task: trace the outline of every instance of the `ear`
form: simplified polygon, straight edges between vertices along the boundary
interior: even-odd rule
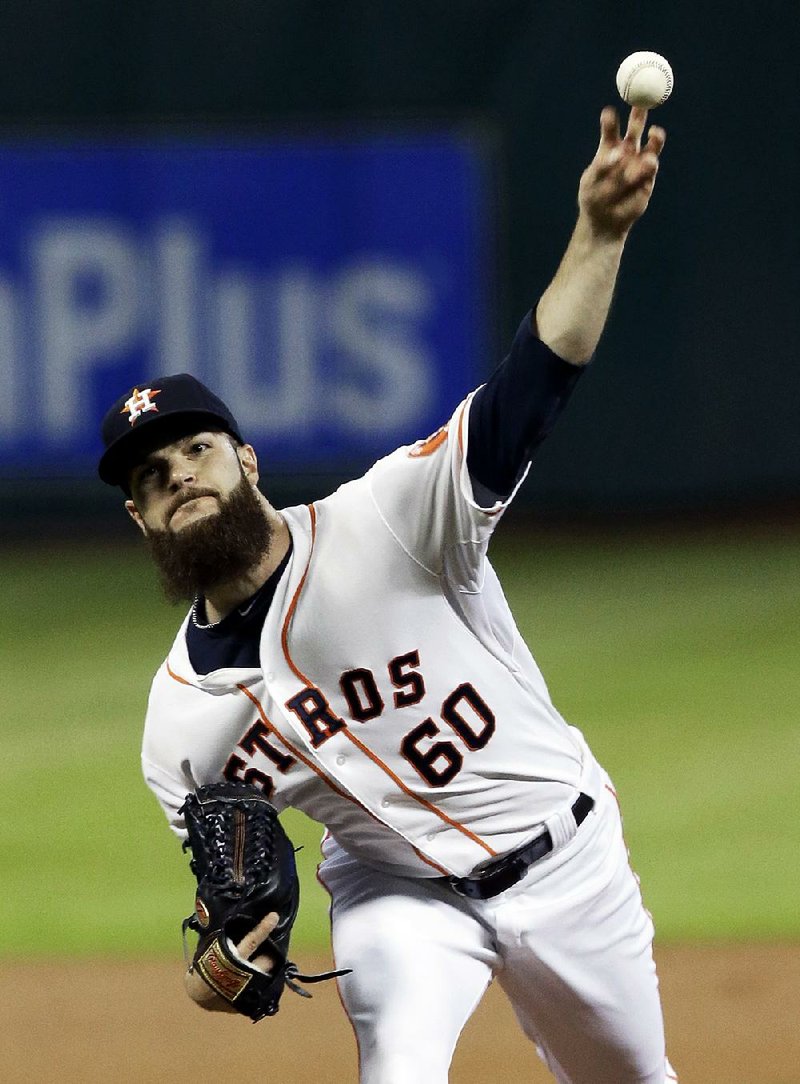
[[[245,476],[254,486],[259,480],[258,464],[256,452],[252,446],[248,444],[240,445],[236,450]]]
[[[146,534],[146,528],[144,522],[133,501],[128,499],[125,503],[125,508],[129,515],[143,533]]]

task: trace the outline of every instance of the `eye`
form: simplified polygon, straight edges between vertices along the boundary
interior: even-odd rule
[[[200,454],[205,450],[211,447],[210,442],[200,441],[194,441],[190,447],[190,451],[195,454]]]
[[[136,480],[138,484],[142,484],[157,476],[158,468],[156,465],[153,464],[142,467],[136,474]]]

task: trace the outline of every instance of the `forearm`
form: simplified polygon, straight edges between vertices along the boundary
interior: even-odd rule
[[[608,315],[627,234],[647,207],[653,188],[665,137],[664,129],[654,126],[650,128],[647,144],[640,148],[647,117],[646,109],[635,107],[631,111],[625,138],[621,137],[617,113],[609,107],[601,113],[601,139],[595,157],[582,175],[579,187],[579,218],[559,269],[536,309],[536,330],[543,342],[562,358],[575,364],[585,364],[595,351]]]
[[[596,233],[585,215],[581,214],[556,274],[540,300],[534,314],[534,329],[542,341],[561,358],[574,364],[585,364],[594,353],[608,316],[625,241],[624,237]]]

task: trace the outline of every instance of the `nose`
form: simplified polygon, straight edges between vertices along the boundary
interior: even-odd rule
[[[196,472],[193,464],[183,456],[178,455],[171,459],[169,466],[169,487],[172,492],[177,492],[186,485],[192,485],[197,481]]]

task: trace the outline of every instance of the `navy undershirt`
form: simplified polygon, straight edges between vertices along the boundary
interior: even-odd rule
[[[565,361],[550,350],[532,331],[530,312],[519,327],[508,355],[474,396],[470,409],[467,461],[476,498],[481,504],[494,504],[493,498],[510,496],[537,448],[551,431],[585,368]],[[484,500],[481,488],[487,491]]]
[[[510,495],[537,447],[550,432],[584,369],[561,359],[538,339],[531,328],[531,317],[528,313],[517,332],[508,355],[474,396],[470,409],[467,461],[476,500],[487,507]],[[206,622],[204,600],[198,599],[187,627],[187,649],[195,673],[202,674],[229,667],[260,668],[259,648],[261,630],[279,581],[288,564],[292,545],[280,565],[256,593],[215,625],[198,627]]]
[[[291,540],[285,556],[278,567],[256,593],[220,621],[210,626],[206,624],[205,605],[202,599],[196,600],[186,631],[186,640],[190,661],[196,674],[207,674],[223,668],[238,667],[251,669],[260,668],[259,648],[261,631],[278,583],[289,562],[292,550]]]

